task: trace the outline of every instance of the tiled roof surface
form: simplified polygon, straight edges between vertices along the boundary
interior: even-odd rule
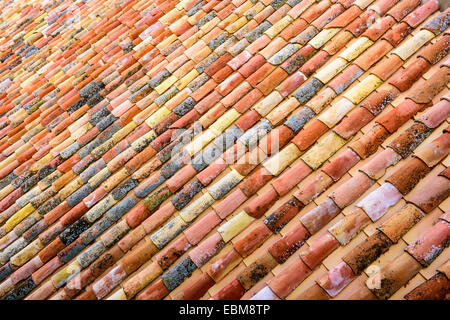
[[[449,297],[450,149],[449,36],[450,10],[433,1],[405,0],[118,0],[2,1],[0,7],[0,298],[5,299],[444,299]]]

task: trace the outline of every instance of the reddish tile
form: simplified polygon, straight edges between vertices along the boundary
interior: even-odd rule
[[[235,125],[244,132],[246,131],[254,125],[256,124],[259,119],[261,119],[261,115],[255,110],[254,109],[241,116],[235,123]]]
[[[269,247],[269,252],[275,259],[280,264],[286,261],[296,250],[302,246],[304,242],[309,236],[309,234],[305,227],[301,224],[299,224],[290,231],[282,238]]]
[[[366,158],[377,151],[379,145],[385,140],[388,135],[388,131],[382,125],[376,125],[371,130],[354,142],[350,143],[349,147],[358,154],[361,159],[365,159]]]
[[[340,155],[327,165],[323,169],[323,171],[336,181],[341,178],[344,174],[360,160],[359,156],[350,149],[348,149]]]
[[[316,71],[329,60],[330,56],[326,51],[321,50],[317,53],[300,68],[300,70],[304,75],[308,77],[314,73]]]
[[[342,260],[352,269],[355,274],[359,274],[382,254],[388,250],[392,243],[383,233],[377,231],[365,240],[342,257]]]
[[[345,139],[350,139],[354,135],[362,128],[372,120],[375,118],[367,109],[361,107],[358,108],[347,117],[342,120],[333,130],[335,132],[340,136]]]
[[[187,229],[183,232],[191,245],[195,245],[199,243],[205,235],[206,235],[216,226],[221,222],[221,218],[216,214],[214,210],[212,210],[203,217],[197,221]]]
[[[234,105],[245,95],[253,88],[247,82],[243,82],[236,88],[234,90],[221,100],[221,102],[224,106],[228,108]]]
[[[272,182],[272,185],[280,197],[286,195],[289,191],[309,174],[311,170],[303,161],[299,161],[299,162],[290,168],[280,176]]]
[[[239,73],[234,73],[233,75],[229,77],[224,81],[216,88],[217,92],[224,96],[231,92],[234,88],[244,80],[243,76]],[[218,82],[222,82],[217,80],[216,80]]]
[[[282,81],[288,77],[288,75],[286,71],[285,71],[281,68],[276,68],[275,70],[262,81],[257,85],[257,89],[258,89],[265,95],[267,95],[272,92],[274,88],[278,86]]]
[[[249,255],[265,241],[271,234],[270,230],[268,229],[266,225],[261,223],[257,226],[248,232],[243,238],[239,240],[234,244],[234,248],[242,257],[246,257]]]
[[[254,194],[263,186],[269,181],[271,180],[272,176],[264,167],[262,167],[256,171],[252,174],[246,178],[238,185],[240,189],[247,196],[245,197],[250,197]]]
[[[159,279],[149,287],[140,293],[136,298],[138,300],[159,300],[168,295],[170,291],[167,289],[162,280],[163,279]]]
[[[406,295],[403,297],[407,300],[443,300],[447,299],[448,292],[450,288],[450,283],[447,277],[442,273],[437,273],[436,275],[429,279],[425,282],[417,287]]]
[[[255,87],[269,75],[276,67],[269,63],[266,63],[250,76],[246,79],[253,87]]]
[[[450,102],[443,99],[433,106],[425,110],[417,119],[419,121],[426,125],[429,128],[435,128],[441,124],[450,114]]]
[[[176,295],[175,293],[172,298],[176,300],[197,300],[201,298],[207,291],[211,287],[215,284],[214,280],[206,273],[203,273],[186,281],[182,285],[182,290],[178,291]]]
[[[245,212],[250,216],[256,219],[260,218],[275,202],[278,198],[278,194],[272,186],[270,186],[255,198],[250,201],[244,208]]]
[[[206,168],[199,173],[196,176],[199,181],[205,186],[209,185],[227,166],[227,164],[222,158],[218,158],[213,162]]]
[[[391,84],[398,88],[401,91],[405,91],[408,89],[429,69],[430,65],[426,60],[418,58],[406,68],[397,73],[389,82]]]
[[[224,247],[225,243],[219,233],[215,232],[215,233],[204,240],[196,247],[189,252],[188,254],[197,267],[201,267],[203,265],[213,256]]]
[[[276,89],[283,97],[286,97],[299,87],[306,79],[305,75],[304,75],[300,72],[296,72],[285,79]]]
[[[328,175],[321,171],[319,171],[310,181],[301,187],[299,189],[294,195],[297,199],[301,201],[305,206],[314,199],[329,187],[333,182],[333,181]]]
[[[342,209],[349,205],[357,199],[367,190],[373,185],[374,181],[369,178],[364,174],[359,172],[349,180],[345,183],[341,185],[336,189],[329,195],[332,200]]]
[[[235,280],[234,280],[228,284],[212,297],[213,300],[237,300],[241,298],[244,294],[246,292],[240,283],[237,279]]]
[[[371,26],[373,25],[377,18],[377,14],[375,11],[369,10],[370,11],[366,11],[346,27],[346,30],[350,32],[356,37],[358,37],[363,33]]]
[[[292,142],[295,143],[298,148],[302,151],[306,150],[310,146],[323,134],[328,131],[328,127],[317,119],[314,119],[306,126],[293,138]]]
[[[406,99],[395,108],[386,113],[378,118],[377,119],[377,123],[381,124],[385,128],[391,133],[395,132],[395,131],[415,114],[419,111],[423,109],[425,105],[417,103],[410,99]]]
[[[397,3],[394,7],[386,13],[396,19],[397,23],[398,22],[411,12],[419,5],[420,5],[420,1],[416,0],[409,0],[405,1],[401,1]]]
[[[306,278],[310,275],[311,271],[302,261],[301,259],[297,259],[284,269],[278,274],[267,282],[267,284],[276,295],[282,298],[284,298],[289,294]]]
[[[336,17],[324,27],[327,29],[330,28],[343,28],[345,27],[357,17],[362,14],[362,10],[357,6],[352,6],[346,10],[341,14]],[[341,8],[339,12],[342,12],[342,6],[339,8]]]
[[[300,222],[303,224],[310,234],[314,234],[317,232],[337,215],[340,211],[339,207],[335,204],[333,200],[327,199],[322,203],[318,206],[311,210],[305,214],[300,218]]]
[[[426,185],[418,190],[414,190],[408,197],[409,202],[414,204],[426,213],[430,212],[440,204],[443,200],[447,198],[450,194],[449,182],[447,178],[440,176],[438,176],[428,181]]]
[[[264,222],[271,231],[275,233],[279,232],[284,226],[296,216],[303,206],[295,197],[292,197],[276,209],[264,219]]]
[[[345,262],[342,262],[329,271],[324,275],[315,281],[329,294],[329,295],[333,297],[337,295],[347,285],[356,277],[352,270]]]
[[[233,106],[236,110],[237,111],[242,114],[246,111],[258,101],[263,95],[258,89],[254,89],[247,94]]]
[[[374,24],[367,29],[362,35],[367,37],[373,41],[375,41],[379,39],[387,30],[395,24],[395,20],[390,16],[386,16],[376,20]]]

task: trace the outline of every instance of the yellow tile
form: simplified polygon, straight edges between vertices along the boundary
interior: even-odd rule
[[[40,240],[36,239],[31,243],[12,257],[11,257],[10,261],[14,266],[18,266],[18,267],[23,265],[34,257],[44,247]]]
[[[238,112],[233,108],[232,108],[228,111],[213,123],[209,128],[209,129],[213,131],[216,136],[220,135],[223,131],[224,131],[236,120],[240,117],[240,113]]]
[[[118,184],[124,180],[129,177],[130,173],[129,173],[127,168],[126,167],[122,167],[121,169],[117,171],[105,181],[100,185],[107,193],[114,189]]]
[[[190,18],[186,15],[183,15],[182,17],[178,19],[169,26],[169,30],[173,33],[175,32],[178,27],[183,25],[184,24],[188,22],[188,18]]]
[[[359,83],[354,86],[348,91],[344,95],[345,99],[346,98],[355,104],[357,104],[360,102],[384,82],[376,76],[371,74]]]
[[[425,44],[429,41],[434,38],[434,33],[433,33],[425,29],[421,30],[415,35],[411,37],[402,43],[395,49],[391,53],[398,55],[402,60],[406,60],[417,51]]]
[[[16,189],[10,184],[8,184],[8,185],[4,187],[4,188],[0,190],[0,200],[1,200],[8,195],[10,195],[8,194],[12,192]]]
[[[330,128],[331,128],[341,120],[348,112],[352,110],[356,106],[352,102],[345,98],[342,98],[335,103],[334,103],[324,112],[319,115],[318,119],[325,124]]]
[[[212,51],[211,50],[208,46],[205,46],[193,55],[192,59],[195,63],[199,63],[207,57],[209,56]]]
[[[154,113],[145,121],[147,125],[151,128],[153,128],[164,118],[172,112],[167,108],[164,106],[163,106]]]
[[[214,200],[211,195],[207,192],[205,192],[202,196],[194,201],[181,211],[180,210],[179,214],[183,220],[189,223],[191,222],[205,210],[214,202]]]
[[[5,231],[8,232],[12,230],[15,226],[32,213],[35,209],[30,202],[27,205],[18,211],[5,222],[4,227]]]
[[[187,152],[192,156],[203,149],[204,146],[213,140],[216,136],[212,130],[208,129],[201,134],[201,135],[196,137],[192,142],[187,145],[184,149]]]
[[[357,57],[369,47],[373,44],[373,41],[366,37],[360,37],[355,41],[346,49],[338,56],[350,62],[351,61]]]
[[[225,28],[225,32],[226,31],[229,33],[234,33],[242,27],[247,23],[247,20],[245,16],[243,16],[232,23]],[[224,22],[233,15],[233,14],[222,21],[222,23]]]
[[[357,6],[362,9],[364,9],[368,6],[373,2],[376,0],[356,0],[353,4]]]
[[[93,127],[91,123],[87,123],[82,126],[70,136],[74,139],[77,139],[84,135],[85,133]]]
[[[115,292],[107,298],[105,299],[108,300],[127,300],[127,298],[123,289],[121,288]]]
[[[115,200],[111,193],[109,195],[101,200],[92,207],[85,215],[87,220],[92,223],[94,222],[101,217],[101,215],[119,201]]]
[[[177,36],[174,34],[172,34],[172,35],[168,37],[158,44],[158,45],[155,47],[159,49],[164,48],[176,40],[177,40]]]
[[[52,283],[55,287],[59,287],[66,282],[69,277],[73,275],[78,273],[81,269],[81,267],[77,261],[73,261],[73,262],[63,268],[55,273],[51,278]]]
[[[121,141],[138,126],[137,125],[134,121],[130,121],[125,127],[121,129],[112,136],[112,138],[111,138],[115,145]]]
[[[136,52],[139,52],[140,50],[145,48],[146,47],[151,43],[153,39],[150,37],[144,40],[134,47],[133,46],[133,50]]]
[[[39,77],[37,76],[39,75],[35,74],[28,77],[27,78],[24,82],[20,83],[20,85],[22,88],[26,88],[28,86],[35,80]],[[52,78],[50,79],[54,79],[58,74],[60,78],[64,73],[61,71],[60,71]],[[62,75],[60,74],[61,72],[62,74]]]
[[[203,25],[200,29],[200,30],[206,34],[207,33],[213,29],[217,24],[221,22],[221,21],[219,17],[215,17],[210,21]]]
[[[173,219],[168,222],[160,229],[151,235],[151,239],[158,248],[162,248],[169,241],[175,237],[175,235],[188,226],[188,223],[183,220],[178,214]]]
[[[163,93],[167,90],[174,84],[179,80],[174,76],[172,75],[167,79],[165,80],[159,85],[155,88],[154,89],[158,94],[162,94]]]
[[[254,218],[250,216],[244,211],[243,211],[218,228],[219,235],[220,234],[225,242],[229,241],[238,234],[246,228],[251,222],[255,220]]]
[[[202,17],[206,15],[206,14],[203,10],[199,10],[196,14],[193,15],[188,18],[188,22],[192,25],[195,25]]]
[[[128,298],[132,298],[135,295],[142,289],[144,288],[160,275],[163,271],[157,262],[150,261],[140,268],[137,273],[133,274],[131,278],[127,279],[123,284],[123,288]]]
[[[7,158],[3,160],[0,164],[0,170],[6,167],[10,164],[16,160],[17,156],[16,154],[13,154],[11,155]]]
[[[316,49],[318,49],[324,45],[327,42],[342,29],[340,28],[328,28],[330,29],[325,29],[323,30],[312,39],[309,42],[310,45]]]
[[[79,177],[78,177],[74,180],[73,180],[63,187],[59,192],[59,196],[60,196],[62,200],[64,200],[74,192],[84,185],[84,184],[83,180]]]
[[[94,186],[95,186],[109,173],[109,169],[106,167],[103,168],[103,169],[98,172],[92,177],[88,180],[88,184],[93,187]]]
[[[255,15],[262,11],[265,7],[264,4],[258,1],[255,5],[247,10],[244,14],[245,15],[251,14]]]
[[[233,169],[229,171],[225,171],[215,179],[215,182],[207,189],[211,196],[217,200],[221,198],[223,195],[223,190],[229,190],[230,185],[234,186],[236,185],[245,178],[245,177],[241,175],[234,169]]]
[[[271,111],[266,117],[274,126],[281,122],[288,115],[299,106],[299,104],[298,100],[294,97],[290,97],[289,99],[284,101],[278,106]]]
[[[157,137],[156,133],[152,130],[151,130],[134,141],[131,145],[132,148],[137,152],[146,146]]]
[[[185,75],[182,79],[180,79],[176,85],[176,87],[180,90],[184,89],[187,85],[199,75],[199,72],[195,69],[193,69]]]
[[[272,39],[274,38],[290,24],[293,22],[293,18],[288,15],[286,15],[276,23],[264,32],[268,37]]]
[[[263,117],[267,115],[275,106],[283,100],[283,98],[280,93],[276,92],[278,91],[274,91],[266,97],[255,105],[253,108],[254,109]]]
[[[346,141],[333,132],[329,132],[328,134],[320,138],[315,145],[300,158],[313,169],[315,170],[338,150],[346,143]]]
[[[299,157],[301,153],[295,144],[290,143],[282,150],[263,163],[263,165],[272,175],[277,176],[288,166],[295,160]]]
[[[340,57],[337,57],[337,58],[333,60],[328,64],[321,69],[314,77],[321,81],[322,83],[326,83],[328,82],[335,76],[344,69],[347,64],[346,60]]]

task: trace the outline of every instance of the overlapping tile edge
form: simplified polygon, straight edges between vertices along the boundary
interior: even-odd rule
[[[443,299],[448,298],[449,188],[450,109],[449,82],[449,9],[438,11],[439,3],[413,0],[283,1],[94,1],[3,2],[1,6],[0,71],[0,296],[5,299]]]

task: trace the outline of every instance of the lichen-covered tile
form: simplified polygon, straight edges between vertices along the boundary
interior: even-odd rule
[[[233,169],[225,176],[223,178],[207,189],[209,193],[213,198],[217,200],[220,199],[234,187],[241,181],[245,178],[237,172],[237,171]]]
[[[151,239],[156,246],[161,249],[168,243],[184,230],[189,225],[178,215],[177,215],[159,230],[151,235]]]

